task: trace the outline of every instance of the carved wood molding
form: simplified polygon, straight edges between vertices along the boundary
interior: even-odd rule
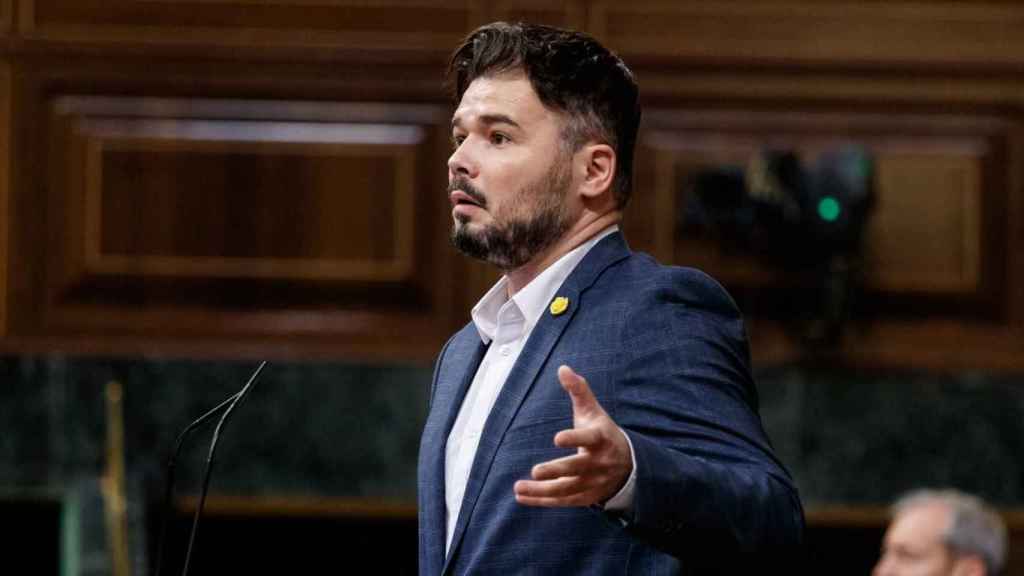
[[[14,8],[13,0],[0,0],[0,34],[5,35],[9,35],[13,30],[13,24],[14,16],[13,12]]]
[[[980,68],[1024,66],[1024,7],[1017,4],[997,3],[897,1],[884,3],[841,1],[817,2],[776,1],[764,2],[674,2],[663,0],[641,0],[628,3],[596,0],[589,5],[589,31],[610,44],[626,57],[678,62],[740,62],[788,65],[863,66],[878,68],[896,66],[939,68],[952,64]]]
[[[452,324],[451,295],[435,278],[449,276],[448,257],[441,252],[443,187],[435,177],[443,162],[435,156],[447,132],[447,116],[435,106],[316,102],[66,95],[56,97],[45,110],[51,130],[48,144],[49,200],[46,205],[50,243],[41,254],[48,263],[43,293],[37,297],[42,315],[23,326],[25,335],[40,331],[59,339],[62,334],[111,330],[162,338],[187,335],[271,338],[338,336],[340,347],[358,355],[376,348],[390,355],[404,347],[407,357],[420,358],[419,345],[435,349]]]
[[[1024,238],[1024,161],[1024,85],[1005,76],[945,78],[929,74],[908,78],[861,73],[804,74],[780,71],[662,69],[643,75],[650,100],[638,148],[636,197],[627,214],[626,230],[632,244],[669,261],[705,269],[742,297],[752,296],[759,304],[741,300],[753,340],[752,351],[758,365],[801,360],[806,352],[780,324],[762,315],[773,287],[784,286],[795,278],[755,260],[723,255],[717,245],[681,239],[676,233],[682,198],[678,195],[680,178],[693,168],[710,163],[744,165],[753,152],[771,146],[792,147],[805,153],[843,142],[867,144],[876,154],[880,197],[868,241],[874,269],[867,281],[875,295],[868,300],[870,311],[848,330],[842,349],[827,357],[836,362],[865,367],[896,368],[1024,370],[1024,254],[1019,249]]]
[[[10,166],[11,150],[10,146],[12,95],[10,65],[6,62],[0,62],[0,212],[4,217],[0,222],[0,336],[7,335],[9,297],[8,284],[10,271],[9,266],[8,239],[11,233],[10,223],[8,219],[11,212],[10,203]]]
[[[482,23],[480,4],[465,1],[387,0],[380,2],[349,0],[181,0],[167,1],[145,0],[21,0],[18,22],[18,35],[32,40],[103,45],[136,44],[155,46],[185,46],[194,45],[257,47],[318,47],[322,49],[355,49],[391,52],[404,49],[427,50],[446,54],[467,31]]]
[[[1012,123],[1006,118],[961,115],[873,114],[814,112],[693,110],[689,112],[648,111],[641,156],[650,151],[652,206],[646,206],[650,214],[677,214],[683,209],[680,185],[688,172],[724,164],[743,168],[753,154],[766,147],[794,150],[809,158],[828,148],[849,144],[867,145],[876,158],[878,205],[871,218],[866,248],[869,265],[868,286],[887,293],[916,292],[970,295],[983,287],[982,255],[999,247],[982,246],[982,213],[998,211],[1009,196],[1002,179],[991,183],[983,177],[986,163],[993,164],[993,156],[1003,153]],[[677,219],[656,217],[652,223],[655,251],[663,260],[687,262],[714,270],[727,281],[777,284],[783,279],[759,261],[722,259],[715,248],[676,236]]]
[[[889,194],[877,223],[934,249],[909,263],[894,258],[899,235],[875,235],[882,272],[872,280],[877,294],[926,299],[933,317],[910,320],[881,314],[867,333],[854,334],[848,361],[893,366],[1020,368],[1024,335],[1024,145],[1024,7],[1010,2],[713,1],[709,2],[551,0],[341,1],[327,0],[0,0],[0,57],[5,61],[1,146],[10,165],[0,186],[8,211],[4,287],[7,335],[0,347],[244,356],[277,349],[281,355],[403,357],[403,344],[391,345],[385,333],[427,335],[414,355],[421,359],[461,318],[495,275],[485,266],[460,261],[445,243],[447,221],[442,196],[448,120],[440,82],[444,58],[467,31],[491,19],[526,19],[587,29],[618,50],[636,71],[651,121],[663,111],[677,119],[649,123],[642,137],[641,171],[626,230],[632,245],[756,287],[781,281],[758,264],[731,262],[677,242],[670,217],[680,204],[671,187],[692,155],[707,153],[715,137],[728,142],[726,160],[761,145],[763,135],[796,131],[804,142],[849,133],[885,154],[880,169],[887,192],[915,187],[910,195]],[[384,252],[318,252],[335,231],[325,225],[285,248],[285,235],[255,214],[243,226],[251,236],[281,239],[250,254],[206,236],[176,233],[184,214],[221,213],[169,184],[148,191],[178,209],[175,218],[141,227],[126,206],[134,177],[204,189],[216,182],[241,182],[257,192],[278,173],[307,173],[308,195],[293,204],[310,206],[329,201],[328,187],[309,174],[329,174],[333,183],[354,172],[368,191],[376,173],[386,174],[392,226],[380,237]],[[790,360],[801,353],[778,329],[752,317],[759,359]],[[370,142],[341,135],[394,129],[417,135],[409,142]],[[255,339],[210,347],[193,340],[201,335],[247,334]],[[902,216],[930,198],[929,186],[943,195],[928,219]],[[217,163],[261,166],[263,177],[245,179],[246,170],[214,167]],[[362,206],[351,227],[373,220],[372,207]],[[267,137],[275,123],[302,138]],[[289,207],[267,199],[257,204],[282,215]],[[52,107],[74,103],[71,115]]]
[[[92,119],[75,122],[75,130],[86,140],[85,179],[85,273],[140,275],[367,281],[407,281],[413,269],[413,235],[416,194],[412,193],[414,186],[415,148],[423,143],[425,133],[421,127],[409,125],[289,122],[199,120],[189,123],[187,136],[161,120]],[[386,257],[369,259],[308,257],[296,258],[250,257],[174,256],[139,253],[131,255],[104,250],[104,188],[109,183],[104,180],[103,168],[105,156],[120,152],[128,153],[142,160],[163,154],[188,154],[221,158],[243,156],[252,158],[282,156],[324,159],[362,159],[387,158],[393,167],[395,182],[389,202],[397,210],[389,224],[391,236],[386,242],[394,252]],[[245,133],[266,135],[265,140],[245,141]],[[282,139],[267,133],[282,132]]]

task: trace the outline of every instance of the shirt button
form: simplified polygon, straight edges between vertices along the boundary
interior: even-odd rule
[[[510,352],[510,350],[509,346],[505,345],[500,348],[500,352],[502,356],[509,356]]]

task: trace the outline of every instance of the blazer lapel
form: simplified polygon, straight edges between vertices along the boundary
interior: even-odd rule
[[[422,445],[426,455],[423,464],[429,472],[425,483],[430,492],[425,502],[429,504],[429,508],[420,512],[426,515],[425,547],[432,570],[426,570],[427,574],[440,574],[444,557],[446,530],[445,469],[445,448],[447,439],[468,389],[487,349],[473,328],[462,342],[454,342],[452,348],[442,359],[443,365],[438,374],[435,395],[432,405],[445,408],[438,412],[436,425],[431,427],[432,432],[423,439]]]
[[[488,417],[480,440],[467,484],[464,498],[443,572],[447,571],[450,563],[462,540],[465,530],[497,451],[515,415],[537,378],[539,372],[564,331],[574,316],[580,302],[580,294],[593,283],[599,273],[615,262],[628,256],[629,252],[621,233],[614,233],[603,239],[586,255],[555,295],[568,298],[570,305],[565,312],[557,315],[547,314],[541,316],[502,388]],[[509,498],[513,497],[510,490]]]

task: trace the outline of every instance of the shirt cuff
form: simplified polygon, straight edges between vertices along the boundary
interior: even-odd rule
[[[614,512],[632,519],[632,513],[633,515],[637,465],[636,467],[635,453],[633,446],[628,434],[620,428],[627,441],[629,447],[632,466],[630,474],[627,480],[620,490],[610,499],[604,504],[603,509],[608,512]]]

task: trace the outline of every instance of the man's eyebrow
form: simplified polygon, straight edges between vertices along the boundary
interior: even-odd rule
[[[506,124],[521,130],[521,126],[510,117],[504,114],[485,114],[478,117],[478,121],[482,124],[489,126],[496,124]],[[460,117],[457,116],[452,118],[451,126],[453,129],[459,127],[462,123]]]

